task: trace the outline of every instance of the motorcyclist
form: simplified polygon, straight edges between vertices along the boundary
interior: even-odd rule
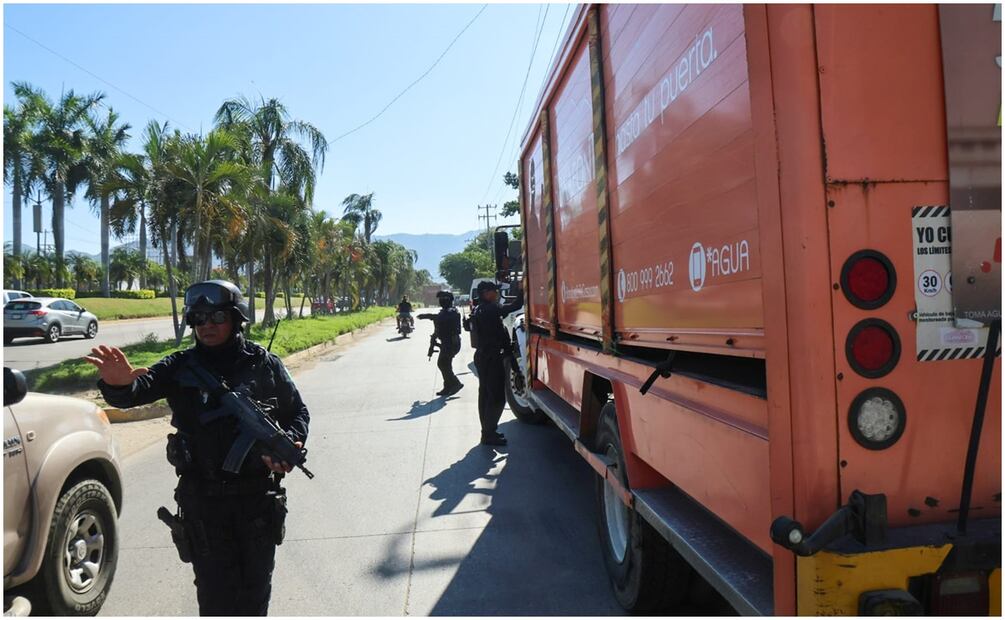
[[[403,296],[397,307],[397,322],[398,330],[401,330],[403,320],[407,321],[410,327],[414,327],[414,322],[411,316],[413,308],[410,302],[408,301],[407,296]]]
[[[222,470],[224,461],[238,434],[237,420],[227,415],[205,424],[201,417],[221,406],[217,397],[182,379],[195,366],[225,381],[233,389],[248,392],[257,402],[270,402],[271,416],[302,447],[308,435],[309,414],[294,383],[279,358],[244,337],[243,326],[251,314],[238,288],[230,282],[214,280],[194,284],[185,291],[185,321],[193,328],[196,342],[192,348],[172,353],[149,368],[133,368],[123,352],[116,347],[98,346],[85,359],[99,369],[98,387],[106,401],[115,407],[127,408],[167,399],[176,433],[168,436],[168,458],[179,478],[175,495],[185,536],[175,540],[183,559],[189,556],[193,566],[200,614],[238,616],[267,615],[276,547],[282,540],[286,511],[286,494],[279,481],[293,466],[252,451],[236,474]]]
[[[419,314],[418,319],[431,319],[434,323],[434,333],[433,338],[439,343],[439,353],[437,361],[437,365],[442,375],[444,387],[436,396],[447,396],[457,393],[463,386],[452,370],[452,360],[460,350],[461,317],[458,311],[454,306],[454,295],[448,291],[438,291],[437,298],[441,309],[438,314],[428,313]]]

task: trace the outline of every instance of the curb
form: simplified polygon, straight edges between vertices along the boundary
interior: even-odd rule
[[[339,335],[334,339],[291,354],[282,359],[284,365],[289,366],[295,365],[307,360],[318,354],[345,344],[375,327],[387,324],[393,317],[381,319],[381,320],[359,329]],[[164,400],[149,405],[145,405],[124,410],[108,406],[103,408],[110,422],[114,424],[148,420],[171,415],[171,409]]]

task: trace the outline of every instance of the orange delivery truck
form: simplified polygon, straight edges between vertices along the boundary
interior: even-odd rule
[[[510,406],[523,421],[553,420],[597,473],[597,510],[603,554],[618,602],[633,612],[673,611],[697,573],[743,615],[1001,614],[1001,370],[1000,359],[1001,197],[1001,5],[599,5],[578,6],[523,140],[519,164],[522,244],[513,250],[506,230],[496,231],[497,279],[523,282],[525,311],[512,327],[520,358],[511,364]]]

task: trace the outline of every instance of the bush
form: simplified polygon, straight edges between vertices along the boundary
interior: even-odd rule
[[[58,289],[54,288],[47,288],[28,291],[34,296],[39,297],[58,297],[70,299],[74,299],[76,296],[76,291],[71,288]]]
[[[129,299],[155,299],[155,292],[150,289],[141,289],[139,290],[114,290],[110,292],[110,296],[114,298]]]

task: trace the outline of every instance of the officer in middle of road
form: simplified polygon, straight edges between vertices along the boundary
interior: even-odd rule
[[[439,343],[439,353],[437,361],[437,365],[442,374],[444,387],[436,396],[449,396],[454,394],[464,387],[452,370],[452,360],[460,350],[461,319],[458,311],[454,306],[454,295],[448,291],[438,291],[437,297],[441,310],[438,314],[427,313],[419,314],[417,318],[434,320],[434,337]]]
[[[511,340],[502,322],[505,317],[523,307],[523,291],[518,287],[516,300],[509,304],[499,305],[499,286],[490,280],[478,283],[477,290],[480,302],[471,317],[472,342],[476,349],[474,359],[479,381],[479,415],[481,426],[481,443],[485,445],[501,446],[507,443],[505,437],[496,430],[506,403],[505,392],[506,373],[504,359],[513,354]]]

